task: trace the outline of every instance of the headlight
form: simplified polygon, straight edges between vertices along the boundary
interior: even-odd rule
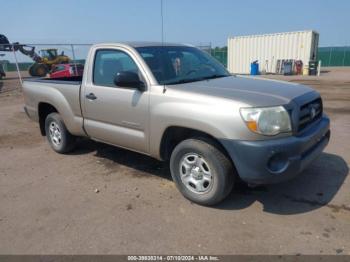
[[[283,106],[275,106],[277,107],[253,108],[241,108],[240,111],[241,115],[247,126],[253,132],[265,135],[276,135],[283,132],[291,132],[291,123],[290,118],[288,113]]]

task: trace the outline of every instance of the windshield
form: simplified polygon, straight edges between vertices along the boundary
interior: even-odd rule
[[[198,81],[222,77],[230,76],[229,72],[217,61],[208,54],[194,47],[182,46],[154,46],[150,47],[142,47],[136,48],[147,64],[159,84],[167,85]]]
[[[49,50],[41,50],[40,53],[41,51],[41,55],[43,58],[54,59],[57,55],[57,50],[47,49]]]

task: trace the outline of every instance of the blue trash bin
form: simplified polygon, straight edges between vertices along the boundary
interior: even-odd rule
[[[259,64],[257,59],[256,61],[255,61],[251,63],[250,74],[253,75],[259,75]]]

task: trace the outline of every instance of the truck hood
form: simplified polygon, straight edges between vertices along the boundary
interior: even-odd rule
[[[316,92],[309,87],[300,84],[284,82],[285,81],[270,80],[261,78],[240,76],[232,76],[228,77],[207,80],[183,84],[173,85],[168,87],[188,92],[212,96],[235,100],[254,106],[264,106],[283,105],[288,103],[295,98],[310,92]]]

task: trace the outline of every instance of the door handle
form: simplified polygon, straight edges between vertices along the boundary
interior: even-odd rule
[[[94,100],[98,98],[93,94],[95,93],[90,93],[86,95],[86,98],[90,100]]]

